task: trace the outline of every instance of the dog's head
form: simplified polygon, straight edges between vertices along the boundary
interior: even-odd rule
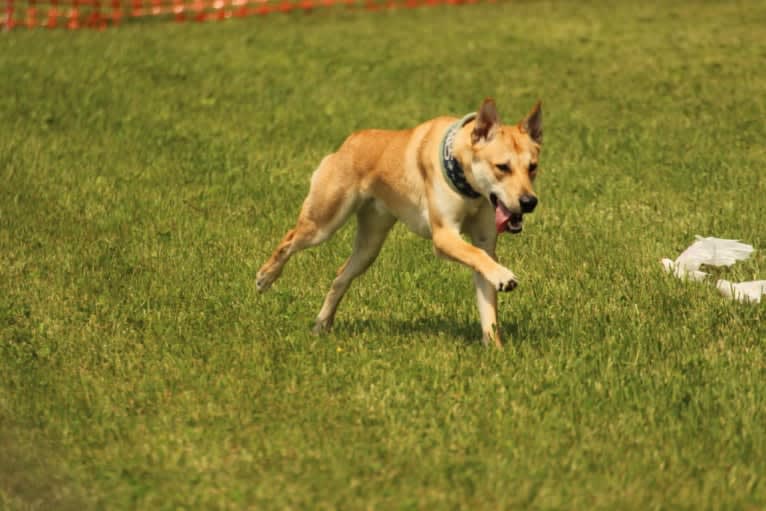
[[[508,231],[514,233],[521,232],[523,214],[532,212],[537,204],[537,199],[532,186],[537,173],[537,168],[542,142],[542,104],[538,101],[526,117],[516,125],[504,125],[500,123],[494,101],[490,98],[486,98],[480,108],[471,135],[470,171],[477,191],[490,200],[495,208],[495,222],[498,233]]]

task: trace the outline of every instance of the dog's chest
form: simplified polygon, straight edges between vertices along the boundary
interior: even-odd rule
[[[424,238],[431,239],[431,229],[427,203],[418,199],[408,203],[397,205],[400,207],[390,208],[383,200],[375,199],[375,206],[379,211],[391,213],[410,230],[414,233]]]
[[[423,211],[422,214],[408,216],[400,220],[414,233],[426,239],[430,239],[432,235],[430,223],[427,211]]]
[[[383,201],[376,200],[376,207],[381,211],[387,211],[392,213],[415,234],[427,239],[432,238],[432,223],[431,214],[437,214],[440,218],[439,224],[451,224],[462,230],[464,223],[477,216],[482,204],[482,201],[456,199],[456,196],[450,191],[437,188],[430,196],[436,200],[436,204],[429,204],[425,194],[410,202],[407,206],[398,208],[394,211],[388,208]]]

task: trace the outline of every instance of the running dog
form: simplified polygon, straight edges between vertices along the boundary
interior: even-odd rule
[[[280,275],[285,264],[294,253],[326,241],[355,213],[358,220],[353,253],[340,268],[317,317],[314,330],[323,333],[331,328],[338,305],[353,280],[364,272],[376,258],[392,226],[399,220],[415,233],[432,241],[435,254],[464,264],[474,270],[474,281],[484,343],[503,347],[497,323],[497,291],[512,291],[518,284],[517,275],[497,261],[495,253],[497,235],[504,232],[517,233],[522,231],[523,214],[534,211],[538,201],[533,189],[542,143],[542,109],[539,100],[524,119],[514,125],[501,125],[494,100],[486,98],[477,111],[462,118],[438,117],[407,130],[395,131],[370,129],[352,133],[336,152],[325,157],[313,174],[309,192],[303,204],[294,228],[288,231],[269,259],[258,271],[256,284],[259,291],[266,291]],[[470,237],[473,245],[464,240],[462,232]]]

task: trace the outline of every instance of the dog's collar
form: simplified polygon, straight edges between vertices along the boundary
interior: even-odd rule
[[[481,195],[473,189],[467,181],[462,167],[453,154],[453,146],[454,140],[460,128],[475,118],[477,114],[472,112],[450,126],[442,140],[440,146],[440,156],[441,166],[445,179],[453,190],[462,195],[472,198],[479,198]]]

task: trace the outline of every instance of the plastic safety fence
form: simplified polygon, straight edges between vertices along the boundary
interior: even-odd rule
[[[161,19],[179,22],[194,21],[201,22],[296,11],[311,11],[317,9],[336,7],[351,9],[379,10],[395,8],[412,8],[448,4],[455,5],[476,3],[481,0],[0,0],[0,31],[24,28],[73,29],[90,28],[99,30],[142,19]],[[492,2],[496,0],[482,0]]]

